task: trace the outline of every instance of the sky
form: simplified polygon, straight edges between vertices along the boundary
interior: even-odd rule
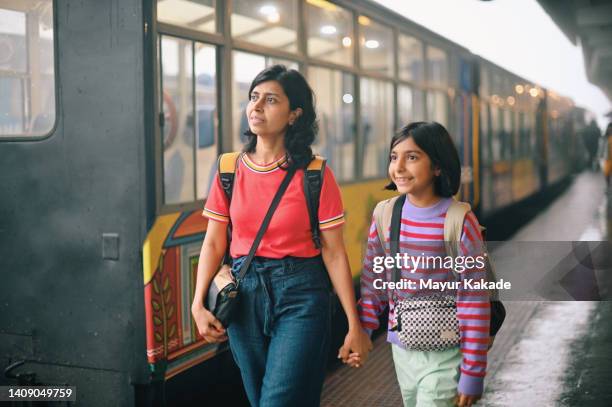
[[[599,125],[604,128],[608,121],[604,115],[612,109],[612,105],[603,92],[587,80],[582,52],[579,46],[574,46],[535,0],[496,0],[490,1],[468,0],[374,0],[374,1],[467,48],[471,51],[525,78],[573,99],[576,104],[586,108],[596,114]]]

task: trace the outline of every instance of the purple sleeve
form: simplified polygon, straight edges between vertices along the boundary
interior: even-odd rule
[[[460,368],[461,373],[458,388],[459,392],[468,395],[482,394],[484,378],[486,374],[490,316],[490,304],[488,291],[479,289],[463,284],[457,293],[457,314],[459,322],[461,337],[461,349],[463,357]],[[465,257],[470,256],[474,258],[485,255],[484,247],[478,221],[472,212],[468,212],[465,218],[460,248],[460,255]],[[463,282],[470,279],[474,281],[486,280],[486,270],[477,263],[472,267],[467,269],[460,274]]]
[[[379,316],[384,311],[388,304],[387,294],[385,290],[374,288],[374,280],[379,279],[384,277],[384,273],[379,273],[375,272],[375,258],[379,258],[386,255],[379,238],[375,222],[373,218],[369,231],[367,246],[360,282],[361,292],[361,298],[358,305],[360,320],[363,327],[370,334],[379,327]]]

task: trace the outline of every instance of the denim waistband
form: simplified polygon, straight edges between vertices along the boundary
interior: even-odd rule
[[[309,263],[310,262],[321,262],[322,260],[321,256],[307,257],[298,257],[288,256],[281,258],[272,258],[259,256],[255,256],[252,261],[252,264],[257,264],[271,266],[280,265]],[[235,261],[244,259],[248,256],[243,256],[232,259]]]
[[[323,269],[323,261],[321,256],[309,257],[306,258],[300,257],[287,256],[283,258],[270,258],[258,256],[255,256],[252,261],[250,267],[257,271],[262,271],[266,270],[270,271],[275,270],[284,273],[288,273],[302,269]],[[241,256],[243,257],[234,258],[232,268],[233,272],[238,273],[243,263],[247,256]]]

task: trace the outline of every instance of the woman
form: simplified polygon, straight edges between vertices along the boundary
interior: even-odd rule
[[[232,222],[232,237],[230,253],[234,259],[232,270],[235,276],[248,252],[272,199],[288,169],[293,166],[297,171],[286,190],[240,286],[240,301],[236,316],[227,329],[232,353],[240,369],[248,399],[253,406],[315,406],[319,404],[330,340],[330,278],[348,318],[349,330],[342,349],[344,359],[351,350],[364,361],[372,344],[359,323],[350,271],[343,241],[342,225],[344,220],[339,188],[330,169],[324,171],[318,216],[321,232],[322,250],[316,249],[311,238],[310,224],[303,188],[304,169],[312,159],[311,146],[317,130],[312,90],[300,73],[276,64],[258,74],[249,88],[249,101],[246,111],[249,127],[246,134],[248,141],[238,161],[230,207],[217,177],[211,189],[204,212],[210,220],[200,255],[192,313],[201,335],[209,342],[220,342],[227,338],[225,329],[203,305],[209,285],[226,251],[228,221]]]

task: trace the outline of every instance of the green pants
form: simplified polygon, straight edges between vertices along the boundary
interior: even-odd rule
[[[419,351],[407,350],[393,344],[392,349],[393,359],[403,401],[405,407],[430,407],[453,406],[453,402],[456,395],[459,376],[459,371],[462,355],[458,347],[452,348],[442,351]]]

